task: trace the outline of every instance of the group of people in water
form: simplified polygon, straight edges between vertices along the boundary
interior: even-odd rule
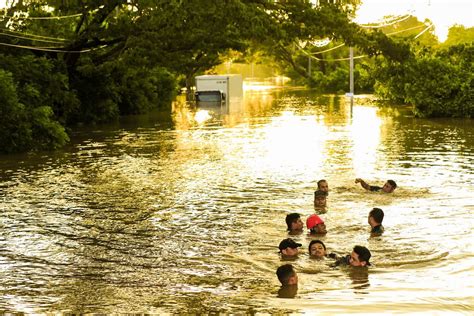
[[[320,239],[312,239],[308,246],[309,257],[320,260],[326,258],[335,260],[332,266],[338,266],[343,265],[355,267],[367,267],[371,265],[370,261],[371,253],[369,249],[364,246],[357,245],[353,247],[351,254],[340,256],[334,253],[328,253],[325,244]],[[323,179],[317,182],[318,188],[314,193],[314,204],[315,214],[311,214],[306,220],[306,227],[310,236],[318,237],[323,236],[327,233],[326,226],[323,219],[319,215],[327,212],[326,207],[327,197],[329,193],[329,186],[327,181]],[[292,264],[284,264],[277,268],[276,274],[282,286],[279,292],[288,292],[288,289],[295,289],[289,292],[296,293],[298,278],[297,272]],[[279,245],[279,250],[282,260],[286,261],[296,259],[299,253],[299,249],[303,245],[290,238],[286,238],[281,241]],[[379,236],[384,232],[384,228],[382,224],[384,216],[383,210],[379,208],[373,208],[368,215],[368,222],[372,236]],[[291,213],[286,216],[287,231],[289,235],[297,235],[303,233],[304,229],[304,224],[299,213]],[[397,187],[396,181],[388,180],[382,187],[370,185],[360,178],[356,178],[354,182],[360,184],[363,189],[370,191],[380,191],[386,193],[392,193]]]

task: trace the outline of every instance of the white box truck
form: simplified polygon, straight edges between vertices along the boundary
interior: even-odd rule
[[[238,74],[228,74],[226,75],[204,75],[195,77],[196,86],[196,90],[195,94],[198,105],[201,103],[208,105],[212,103],[219,104],[223,106],[229,107],[230,104],[236,102],[241,102],[243,91],[242,76]]]

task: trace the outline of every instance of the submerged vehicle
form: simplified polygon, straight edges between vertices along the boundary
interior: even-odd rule
[[[243,94],[243,87],[241,75],[235,74],[229,74],[225,75],[204,75],[195,77],[196,85],[195,99],[198,106],[214,106],[218,105],[228,107],[230,103],[236,101],[240,102]]]

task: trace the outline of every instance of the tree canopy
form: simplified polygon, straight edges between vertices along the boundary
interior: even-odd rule
[[[0,54],[4,57],[0,63],[4,72],[2,81],[11,96],[9,103],[13,111],[28,113],[24,115],[10,115],[9,134],[22,134],[14,126],[23,126],[19,121],[35,121],[46,129],[54,127],[51,144],[61,145],[66,140],[62,133],[69,127],[79,123],[90,123],[110,121],[123,114],[144,113],[154,108],[163,108],[169,105],[178,86],[192,86],[194,76],[222,63],[233,52],[245,54],[252,51],[254,56],[271,59],[302,77],[308,73],[301,61],[313,43],[323,40],[345,43],[370,56],[383,54],[391,60],[400,62],[410,57],[409,45],[395,42],[380,31],[363,29],[351,21],[361,0],[279,0],[108,0],[104,1],[86,0],[13,0],[0,17]],[[38,147],[35,142],[29,141],[20,150]],[[30,134],[40,129],[25,125]],[[47,117],[53,124],[39,117]]]

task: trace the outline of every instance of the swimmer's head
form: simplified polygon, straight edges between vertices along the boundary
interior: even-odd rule
[[[392,193],[397,187],[397,185],[395,181],[393,180],[388,180],[384,185],[382,188],[382,192],[383,191],[386,193]]]
[[[322,241],[318,240],[312,240],[309,245],[308,250],[311,257],[318,258],[323,258],[326,254],[326,248],[325,244]]]

